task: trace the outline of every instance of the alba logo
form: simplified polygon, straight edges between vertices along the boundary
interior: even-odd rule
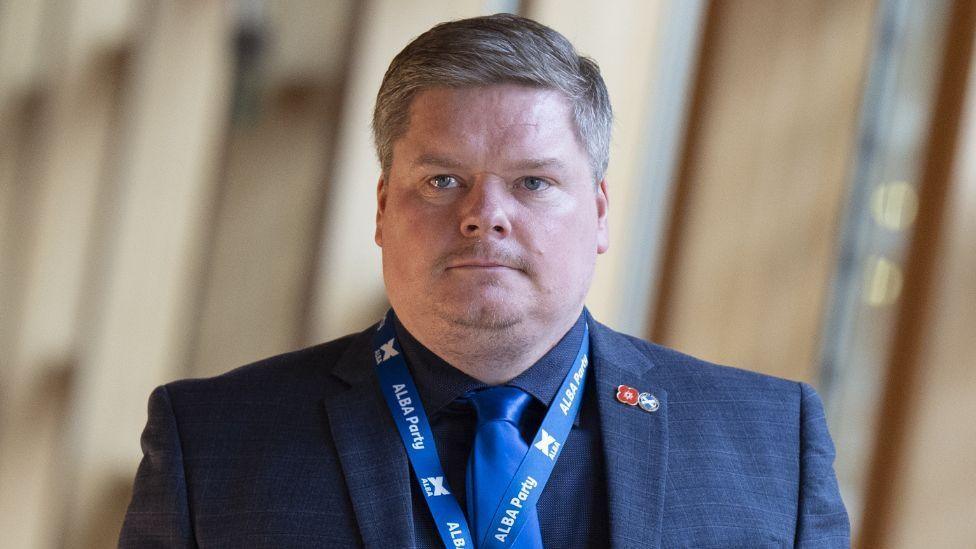
[[[557,453],[560,445],[545,429],[540,429],[540,440],[534,444],[534,447],[540,450],[545,455],[551,459],[555,459]]]
[[[450,495],[450,493],[443,485],[444,481],[443,477],[427,477],[421,479],[423,486],[427,496],[435,496]]]
[[[392,337],[387,343],[382,344],[380,349],[374,352],[377,365],[399,354],[399,352],[393,348],[394,340]]]

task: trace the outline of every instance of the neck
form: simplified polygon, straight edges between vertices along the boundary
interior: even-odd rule
[[[415,339],[453,367],[478,380],[489,385],[501,385],[518,376],[534,364],[553,348],[572,327],[582,312],[581,308],[572,315],[540,322],[529,319],[501,329],[490,329],[461,325],[441,319],[410,319],[398,315],[399,320]]]

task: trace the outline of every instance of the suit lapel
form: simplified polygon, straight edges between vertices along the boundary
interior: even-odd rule
[[[609,499],[611,543],[613,547],[655,547],[660,546],[668,452],[667,394],[663,389],[651,384],[653,366],[634,346],[627,338],[595,322],[591,322],[591,341]],[[650,392],[660,400],[660,408],[654,412],[647,412],[637,406],[626,405],[615,399],[618,385],[628,385],[642,392]]]
[[[406,542],[413,543],[414,531],[410,483],[413,477],[406,454],[379,389],[372,359],[371,340],[373,330],[369,329],[356,339],[336,365],[328,386],[328,396],[324,400],[331,430],[354,510],[366,547],[401,545]]]

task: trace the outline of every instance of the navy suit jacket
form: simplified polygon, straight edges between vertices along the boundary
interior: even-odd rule
[[[149,419],[141,441],[144,453],[120,539],[120,547],[410,547],[414,538],[410,465],[377,384],[369,331],[255,363],[214,378],[177,381],[156,389],[149,401]],[[834,453],[819,398],[808,385],[706,363],[591,322],[591,356],[604,454],[611,540],[613,547],[849,547],[849,524],[832,468]],[[655,394],[662,404],[653,414],[616,401],[616,387],[623,384]]]

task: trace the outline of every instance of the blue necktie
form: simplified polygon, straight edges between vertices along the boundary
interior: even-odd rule
[[[477,414],[477,428],[466,474],[467,512],[477,547],[485,537],[491,521],[503,495],[528,449],[528,444],[522,439],[518,426],[522,415],[532,400],[530,395],[515,387],[501,386],[487,389],[470,394],[469,399]],[[532,508],[523,512],[528,513],[525,525],[512,546],[521,549],[535,549],[543,547],[536,509]]]

